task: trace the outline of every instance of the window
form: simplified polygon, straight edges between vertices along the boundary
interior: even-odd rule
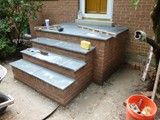
[[[82,12],[82,16],[85,18],[92,18],[107,19],[112,19],[113,4],[113,0],[80,0],[80,8]]]

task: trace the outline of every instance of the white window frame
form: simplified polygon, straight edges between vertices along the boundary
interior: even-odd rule
[[[95,18],[104,19],[108,19],[112,20],[113,8],[113,1],[115,0],[108,0],[107,9],[106,14],[91,14],[85,13],[85,0],[80,0],[80,9],[82,12],[82,16],[88,18]]]

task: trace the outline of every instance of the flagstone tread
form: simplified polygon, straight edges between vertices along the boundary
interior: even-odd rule
[[[37,43],[49,46],[58,48],[66,50],[75,52],[83,54],[87,54],[95,49],[96,48],[92,46],[89,50],[84,49],[80,47],[80,44],[76,44],[74,43],[61,41],[53,39],[41,37],[33,39],[30,41]]]
[[[41,60],[57,65],[61,67],[66,68],[75,72],[77,71],[86,65],[86,61],[85,63],[84,61],[71,58],[61,55],[60,55],[46,51],[47,53],[46,55],[42,54],[41,55],[40,49],[34,48],[29,48],[20,52],[22,53],[38,59]]]
[[[20,60],[10,63],[11,65],[12,66],[22,71],[39,79],[59,89],[64,90],[76,81],[75,79],[65,76],[61,74],[48,69],[33,63],[23,59],[20,59]]]

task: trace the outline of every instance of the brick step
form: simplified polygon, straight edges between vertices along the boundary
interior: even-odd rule
[[[70,78],[56,72],[50,70],[41,66],[35,64],[26,60],[22,59],[19,60],[11,63],[12,66],[24,72],[37,78],[41,79],[45,82],[53,86],[54,86],[59,89],[63,90],[65,89],[75,81],[75,79]]]
[[[41,50],[46,50],[52,52],[60,54],[74,58],[81,59],[81,60],[85,60],[86,58],[85,59],[86,55],[87,55],[93,52],[91,51],[94,51],[95,47],[91,47],[91,49],[90,50],[86,50],[80,47],[80,44],[70,43],[72,42],[66,42],[58,40],[48,38],[40,37],[38,38],[36,38],[31,40],[32,42],[32,46],[36,48],[43,49]]]
[[[56,72],[52,71],[48,69],[33,63],[23,59],[16,61],[11,63],[12,69],[14,74],[14,78],[24,83],[43,94],[48,97],[59,103],[64,106],[66,105],[77,95],[91,83],[91,76],[93,76],[89,73],[88,72],[85,78],[76,80],[72,78],[65,76]]]
[[[72,77],[74,77],[74,73],[77,72],[87,64],[84,61],[80,60],[78,60],[64,56],[49,52],[47,52],[47,55],[45,55],[40,52],[42,50],[35,48],[29,48],[20,52],[23,53],[23,59],[25,59],[32,62],[44,67],[45,67],[58,72],[65,75]]]

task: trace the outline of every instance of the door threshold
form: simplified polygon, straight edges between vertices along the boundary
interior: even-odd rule
[[[85,19],[77,19],[76,18],[75,23],[80,24],[92,25],[101,26],[106,26],[113,27],[113,22],[111,21],[103,20],[99,20]]]

